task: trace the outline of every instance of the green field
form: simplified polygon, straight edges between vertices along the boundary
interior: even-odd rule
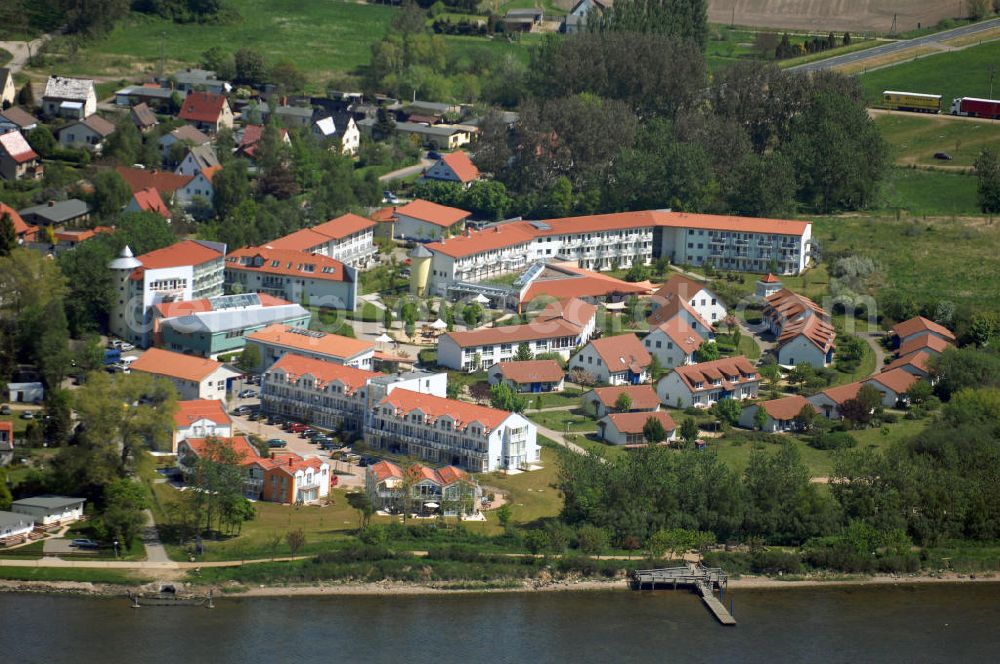
[[[940,171],[932,171],[909,168],[891,168],[883,185],[880,205],[881,209],[895,213],[896,210],[906,211],[911,215],[920,217],[931,216],[977,216],[981,214],[978,204],[976,180],[974,176]]]
[[[901,165],[931,166],[958,170],[971,168],[980,151],[986,147],[1000,151],[1000,126],[992,122],[958,120],[948,117],[913,114],[909,115],[894,115],[877,115],[875,121],[884,138],[892,145],[895,162]],[[934,160],[934,153],[943,152],[952,157],[951,161]]]
[[[1000,289],[995,287],[997,273],[996,258],[1000,253],[1000,224],[988,224],[987,220],[905,219],[898,221],[888,217],[840,218],[816,218],[813,234],[820,239],[825,252],[846,252],[873,257],[882,264],[885,272],[885,287],[897,289],[921,302],[947,299],[958,305],[970,305],[983,309],[1000,308]]]
[[[867,73],[860,77],[868,101],[873,104],[880,101],[883,90],[893,90],[943,95],[942,103],[947,109],[953,98],[966,96],[987,98],[990,93],[989,67],[996,64],[1000,58],[1000,42],[990,42],[983,45],[926,57]],[[1000,80],[996,80],[997,86],[993,94],[1000,94]]]

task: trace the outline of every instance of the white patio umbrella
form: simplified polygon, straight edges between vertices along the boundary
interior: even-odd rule
[[[481,294],[477,294],[477,295],[474,299],[474,301],[480,304],[487,304],[490,302],[489,298],[488,298]]]
[[[383,333],[376,337],[374,341],[377,343],[388,343],[394,341],[391,337],[385,333]]]
[[[439,507],[439,504],[434,502],[429,502],[424,504],[424,506],[431,509],[435,509]]]
[[[439,318],[433,322],[430,326],[434,329],[439,330],[447,329],[447,325],[444,321]]]

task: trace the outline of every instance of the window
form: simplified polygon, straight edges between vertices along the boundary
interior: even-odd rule
[[[657,342],[656,340],[656,348],[658,348],[658,349],[662,347],[662,342],[658,340]]]

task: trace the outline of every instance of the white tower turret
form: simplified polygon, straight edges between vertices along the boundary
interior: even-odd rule
[[[130,330],[129,322],[135,317],[130,315],[131,311],[129,280],[134,270],[142,266],[142,262],[135,258],[130,247],[126,245],[117,257],[108,264],[108,268],[113,271],[114,293],[110,316],[110,330],[112,334],[122,339],[132,341],[137,340],[140,332]]]

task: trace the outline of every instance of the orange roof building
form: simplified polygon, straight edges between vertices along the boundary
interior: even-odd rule
[[[232,437],[232,420],[225,410],[224,403],[218,400],[197,399],[193,400],[178,401],[174,418],[173,452],[177,453],[178,445],[181,441],[189,438],[224,437]]]
[[[472,215],[467,211],[442,205],[421,199],[417,199],[396,209],[394,214],[395,218],[394,233],[396,238],[423,241],[438,239],[446,236],[454,229],[459,228],[462,223]]]
[[[260,500],[289,504],[303,504],[316,502],[328,498],[331,488],[338,482],[328,463],[312,456],[304,458],[290,451],[274,452],[268,457],[259,457],[246,464],[245,491]]]
[[[263,371],[289,353],[300,356],[369,371],[371,370],[374,351],[374,342],[342,336],[335,334],[289,326],[277,323],[255,332],[247,336],[247,343],[259,347],[262,363],[257,369]]]
[[[155,348],[150,348],[131,364],[130,370],[168,379],[174,384],[180,398],[187,400],[203,399],[212,400],[224,400],[228,392],[230,383],[239,373],[226,368],[221,362]]]
[[[796,419],[805,408],[817,414],[820,410],[801,395],[795,395],[787,397],[765,401],[744,408],[740,416],[739,422],[741,426],[752,429],[757,427],[756,414],[759,409],[763,409],[767,413],[763,431],[771,433],[795,430],[799,428]]]
[[[659,410],[661,402],[654,388],[650,385],[625,385],[595,388],[582,396],[581,401],[587,408],[591,408],[597,417],[602,417],[611,412],[618,412],[617,403],[622,394],[627,395],[631,403],[628,412],[646,412]]]
[[[863,384],[861,381],[858,381],[830,388],[808,398],[808,401],[818,408],[821,413],[826,417],[832,419],[840,419],[839,409],[841,405],[848,401],[856,398]]]
[[[827,366],[832,363],[836,333],[830,321],[829,315],[822,307],[803,295],[797,294],[785,287],[765,298],[763,314],[769,329],[778,341],[777,357],[778,363],[783,366],[793,366],[804,364],[819,368]]]
[[[346,264],[357,267],[366,265],[377,251],[373,241],[376,222],[354,214],[349,213],[310,228],[300,230],[268,243],[265,247],[273,249],[298,251],[327,256]]]
[[[862,384],[873,385],[882,395],[882,402],[885,407],[894,408],[898,403],[907,401],[906,393],[911,386],[922,379],[904,368],[900,367],[876,374]]]
[[[129,212],[150,212],[158,214],[168,220],[170,220],[172,215],[159,193],[154,187],[150,187],[136,191],[125,210]]]
[[[545,360],[511,361],[498,362],[488,369],[488,379],[491,384],[505,383],[522,392],[539,392],[562,391],[563,387],[565,372],[556,360],[547,359]]]
[[[649,443],[643,432],[650,419],[660,422],[664,430],[665,436],[662,442],[671,440],[676,437],[676,425],[670,414],[665,411],[648,412],[610,413],[601,418],[598,422],[600,436],[604,441],[614,445],[643,446]]]
[[[753,365],[745,356],[736,356],[684,366],[676,367],[657,383],[657,393],[662,403],[679,408],[693,407],[708,408],[718,401],[724,399],[732,399],[743,400],[757,397],[761,377]]]
[[[322,306],[332,309],[353,311],[356,305],[358,274],[356,269],[328,256],[296,250],[263,246],[238,249],[230,253],[225,260],[225,282],[228,287],[240,289],[244,292],[257,292],[266,293],[295,302],[307,300],[310,305]]]
[[[631,333],[622,335],[593,339],[571,358],[569,365],[571,375],[574,370],[580,370],[592,375],[599,382],[613,385],[638,384],[650,380],[648,371],[651,360],[651,356],[637,336]]]
[[[208,92],[190,92],[182,103],[178,117],[201,131],[211,134],[217,133],[221,128],[233,128],[233,113],[225,96]]]
[[[124,167],[119,166],[115,169],[128,185],[133,194],[146,190],[155,189],[165,199],[173,200],[176,191],[183,188],[192,180],[192,176],[180,175],[169,172],[160,171],[156,169],[148,169]]]
[[[0,201],[0,217],[9,216],[13,224],[15,234],[19,242],[23,243],[33,241],[37,232],[37,227],[27,224],[16,210]]]
[[[926,378],[929,374],[929,361],[932,355],[924,350],[919,350],[900,357],[883,367],[883,372],[901,368],[921,378]]]
[[[540,460],[540,449],[537,444],[535,426],[521,415],[493,408],[404,389],[394,389],[374,406],[369,426],[366,431],[366,441],[373,448],[416,457],[432,462],[459,466],[471,472],[490,472],[498,470],[525,468]]]
[[[458,183],[464,186],[468,186],[480,178],[480,171],[472,161],[467,152],[459,150],[444,155],[424,173],[424,178]]]
[[[913,339],[925,334],[930,334],[939,338],[952,344],[956,341],[955,335],[947,328],[933,321],[921,316],[917,316],[894,326],[891,331],[896,340],[897,347]]]
[[[448,516],[468,517],[478,513],[482,493],[477,481],[464,470],[451,464],[436,469],[422,464],[413,464],[405,469],[390,461],[383,460],[366,468],[365,489],[374,507],[380,511],[395,513],[407,508],[419,515],[426,516],[437,514]],[[405,495],[408,488],[411,495]]]

